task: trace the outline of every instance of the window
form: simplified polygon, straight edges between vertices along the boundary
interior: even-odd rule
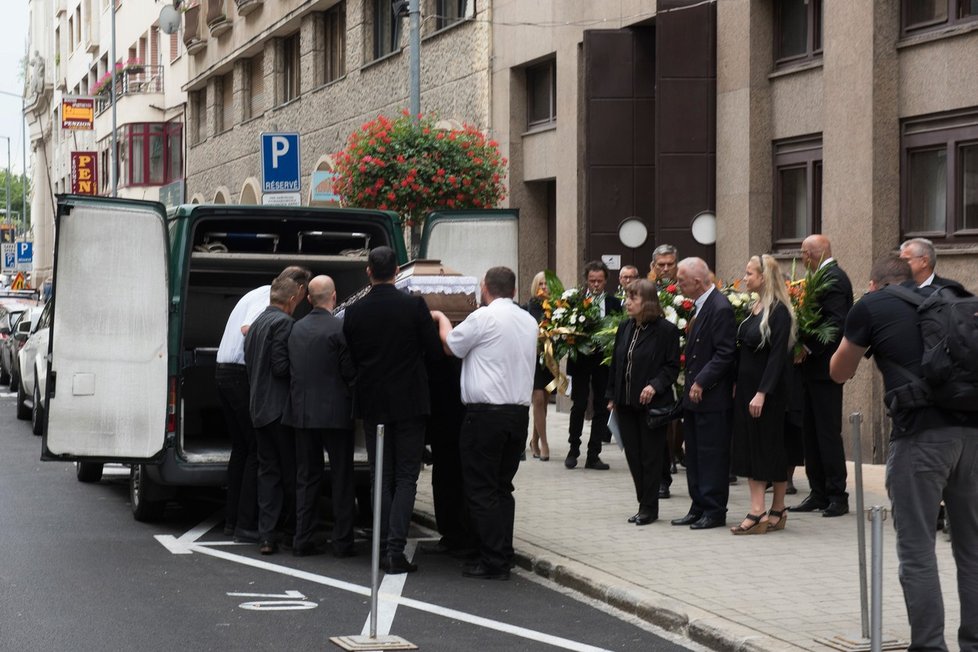
[[[246,105],[248,112],[247,118],[253,118],[259,116],[263,113],[265,108],[264,101],[264,56],[262,52],[248,60],[248,70],[247,74],[248,84],[248,101]]]
[[[978,0],[902,0],[901,27],[904,35],[909,35],[920,32],[951,26],[957,23],[975,20],[978,16]]]
[[[71,53],[74,49],[75,44],[74,33],[74,16],[69,16],[68,21],[68,52]]]
[[[346,10],[345,2],[341,2],[326,12],[323,17],[324,23],[324,83],[328,83],[336,80],[345,75],[346,22],[345,24]]]
[[[230,129],[234,126],[233,103],[233,73],[227,73],[219,79],[220,98],[219,111],[220,122],[215,129],[219,133]]]
[[[436,6],[437,16],[436,29],[442,29],[472,16],[470,8],[470,4],[474,4],[475,0],[437,0]]]
[[[775,60],[777,65],[814,59],[821,56],[822,48],[822,0],[775,0]]]
[[[555,60],[551,59],[550,61],[526,68],[527,92],[528,126],[532,127],[553,124],[556,120],[556,69]]]
[[[400,41],[401,17],[393,15],[393,0],[374,0],[374,60],[395,52],[399,47]]]
[[[190,99],[191,119],[191,144],[197,144],[203,141],[206,136],[206,88],[198,91],[191,91],[189,95]]]
[[[283,89],[282,102],[284,103],[296,99],[299,95],[301,90],[300,81],[300,35],[298,32],[283,39]]]
[[[901,184],[901,226],[905,236],[924,236],[935,240],[972,242],[978,240],[978,108],[906,120],[903,125]]]
[[[176,122],[166,123],[136,123],[127,125],[122,128],[129,155],[122,182],[129,186],[162,185],[182,178],[182,145],[181,141],[182,125]]]
[[[773,237],[776,247],[787,248],[799,245],[804,238],[821,230],[822,162],[822,143],[820,134],[775,142],[774,147],[774,230]]]

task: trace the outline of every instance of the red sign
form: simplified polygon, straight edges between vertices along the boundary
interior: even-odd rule
[[[94,98],[64,98],[62,101],[62,129],[69,130],[92,130],[94,119]]]
[[[97,152],[83,152],[71,152],[71,192],[75,194],[96,195],[98,191],[97,164]]]

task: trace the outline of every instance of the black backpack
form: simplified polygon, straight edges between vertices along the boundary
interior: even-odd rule
[[[917,310],[923,347],[920,378],[893,362],[888,364],[908,378],[909,389],[916,398],[916,406],[903,403],[903,407],[920,407],[928,405],[950,410],[971,412],[978,411],[978,297],[950,288],[938,289],[927,297],[905,286],[888,285],[883,290],[915,306]]]

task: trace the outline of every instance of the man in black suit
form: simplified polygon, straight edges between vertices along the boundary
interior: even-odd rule
[[[706,262],[699,258],[686,258],[679,263],[677,281],[681,293],[695,302],[695,313],[687,328],[683,406],[683,413],[688,488],[692,503],[687,516],[671,521],[672,525],[688,525],[692,529],[709,529],[725,525],[729,486],[733,370],[736,350],[736,324],[732,305],[711,283],[712,274]]]
[[[820,322],[832,325],[835,329],[835,336],[826,345],[811,337],[802,338],[801,369],[804,394],[804,419],[803,438],[806,473],[812,490],[809,496],[790,511],[797,512],[821,511],[824,517],[834,517],[848,513],[847,472],[842,432],[843,389],[830,378],[829,363],[841,340],[847,315],[853,304],[853,294],[850,279],[833,258],[829,239],[820,233],[806,237],[802,244],[802,259],[805,266],[811,273],[824,268],[827,286],[816,299],[820,310]]]
[[[314,309],[294,324],[288,342],[291,381],[289,399],[282,421],[295,429],[296,447],[296,528],[293,555],[302,556],[325,553],[325,546],[314,541],[317,518],[317,504],[324,475],[324,444],[329,456],[334,524],[332,539],[333,552],[338,556],[353,555],[355,507],[353,468],[354,440],[350,388],[356,375],[342,331],[342,321],[331,314],[337,302],[334,281],[329,276],[317,276],[308,283],[308,300]]]
[[[572,405],[569,418],[569,439],[570,449],[565,460],[565,468],[572,469],[577,466],[582,441],[583,427],[590,396],[593,392],[592,417],[585,469],[607,470],[611,467],[599,458],[603,441],[611,441],[607,425],[609,416],[604,398],[608,380],[608,367],[601,364],[605,352],[599,349],[588,355],[578,355],[575,360],[568,360],[567,370],[572,379],[571,388]],[[621,301],[616,297],[607,293],[605,289],[610,271],[602,261],[591,261],[585,265],[585,278],[589,294],[599,306],[601,317],[622,311]]]
[[[385,557],[382,564],[388,573],[412,572],[418,568],[403,555],[416,493],[416,484],[421,468],[427,417],[430,413],[430,401],[425,359],[437,359],[443,355],[437,330],[423,298],[399,291],[393,284],[398,268],[394,252],[388,247],[377,247],[369,253],[367,271],[372,286],[370,292],[346,310],[343,329],[357,374],[354,395],[355,414],[363,419],[371,465],[375,468],[376,429],[379,423],[385,426],[382,490],[381,545]]]
[[[959,282],[939,276],[935,271],[937,260],[936,250],[932,242],[925,238],[913,238],[902,243],[900,247],[900,257],[908,262],[912,271],[914,283],[919,287],[950,288],[961,296],[965,295],[967,291]]]
[[[291,315],[297,306],[305,297],[305,289],[288,276],[280,276],[273,281],[270,291],[269,305],[252,323],[245,338],[244,351],[249,383],[250,411],[253,426],[257,429],[259,534],[259,552],[264,555],[275,553],[278,546],[278,531],[294,531],[295,508],[295,444],[292,430],[280,422],[289,397],[289,368],[288,341],[293,323]]]

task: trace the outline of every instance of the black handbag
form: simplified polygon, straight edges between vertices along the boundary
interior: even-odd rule
[[[651,429],[657,429],[667,425],[673,421],[682,417],[682,405],[681,401],[676,401],[671,404],[665,406],[655,407],[649,407],[647,411],[646,420],[647,426]]]

